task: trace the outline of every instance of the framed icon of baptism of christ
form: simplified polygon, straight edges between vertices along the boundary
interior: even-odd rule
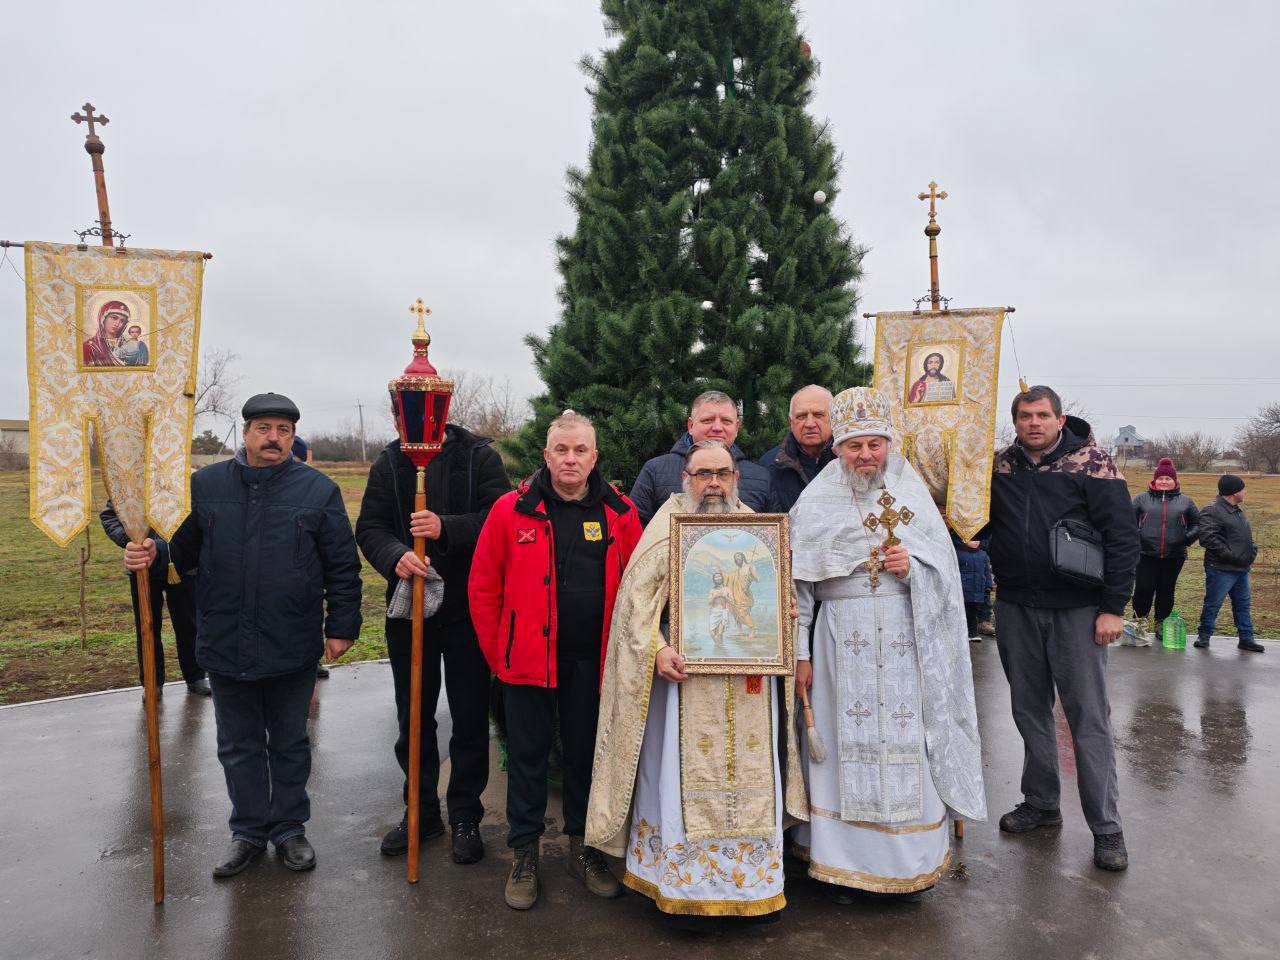
[[[670,639],[689,674],[790,675],[794,673],[794,625],[790,616],[791,580],[788,517],[784,514],[677,514],[671,515],[669,603]]]

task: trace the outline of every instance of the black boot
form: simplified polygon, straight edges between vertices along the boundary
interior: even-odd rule
[[[1257,653],[1261,653],[1265,652],[1265,648],[1260,643],[1255,640],[1249,640],[1238,642],[1238,648],[1245,651]]]
[[[1095,835],[1094,852],[1094,863],[1100,869],[1111,871],[1122,871],[1127,869],[1128,861],[1127,850],[1125,846],[1122,831],[1109,834]]]
[[[277,855],[290,870],[301,872],[313,869],[316,865],[316,858],[314,849],[304,835],[300,835],[276,844]]]
[[[404,855],[408,848],[407,812],[398,825],[386,833],[382,839],[380,846],[381,853],[386,856],[397,856]],[[438,809],[433,811],[425,810],[419,816],[419,842],[432,839],[443,834],[444,826]]]
[[[484,856],[484,847],[477,822],[464,821],[452,825],[452,858],[456,864],[475,864]]]
[[[1012,811],[1001,817],[999,824],[1000,830],[1014,834],[1027,832],[1042,827],[1059,827],[1063,823],[1060,810],[1043,810],[1023,801]]]
[[[242,872],[265,851],[265,847],[255,845],[243,840],[236,839],[232,841],[222,861],[214,867],[212,873],[214,878],[222,879],[234,876]]]

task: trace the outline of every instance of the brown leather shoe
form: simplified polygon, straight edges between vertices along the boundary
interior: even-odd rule
[[[622,894],[622,886],[610,870],[602,853],[598,849],[585,845],[583,837],[570,836],[570,854],[567,860],[568,873],[582,882],[592,894],[605,899],[616,898]]]
[[[510,908],[518,910],[529,910],[536,902],[539,890],[539,860],[540,852],[539,841],[535,840],[533,843],[514,849],[512,868],[505,889],[505,901]]]

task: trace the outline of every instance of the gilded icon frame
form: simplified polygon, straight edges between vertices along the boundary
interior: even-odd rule
[[[790,615],[793,595],[788,518],[786,514],[729,513],[725,514],[674,514],[670,517],[669,608],[669,638],[689,675],[794,675],[794,622]]]

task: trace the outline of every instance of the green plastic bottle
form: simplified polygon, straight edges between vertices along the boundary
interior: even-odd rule
[[[1162,627],[1162,646],[1167,649],[1185,649],[1187,629],[1185,621],[1182,619],[1179,611],[1175,610],[1164,620]]]

